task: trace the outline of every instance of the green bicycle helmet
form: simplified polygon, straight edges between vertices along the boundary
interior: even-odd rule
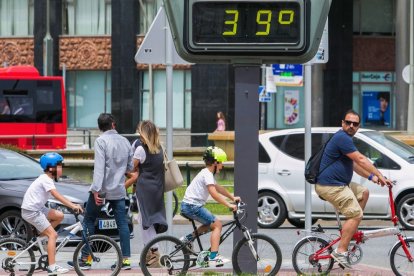
[[[227,161],[227,156],[225,152],[221,148],[213,146],[209,146],[204,152],[203,156],[203,160],[209,163],[219,162],[223,162]]]

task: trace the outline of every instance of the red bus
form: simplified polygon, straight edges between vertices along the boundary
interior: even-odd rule
[[[11,66],[13,67],[0,68],[0,143],[5,144],[11,144],[23,149],[62,149],[66,148],[67,121],[67,112],[64,86],[62,77],[58,76],[41,76],[36,68],[32,66]]]

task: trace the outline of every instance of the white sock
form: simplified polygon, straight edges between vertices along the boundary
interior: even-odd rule
[[[53,265],[49,265],[49,269],[50,271],[54,271],[54,270],[56,266],[56,264],[51,264]]]

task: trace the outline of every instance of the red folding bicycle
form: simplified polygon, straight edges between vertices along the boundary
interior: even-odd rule
[[[389,190],[389,201],[392,213],[391,220],[394,225],[393,227],[364,231],[358,230],[354,235],[349,246],[348,253],[348,260],[351,265],[355,264],[361,261],[363,255],[361,245],[368,239],[392,235],[396,235],[398,240],[393,246],[390,251],[390,262],[392,270],[396,275],[414,276],[414,237],[408,237],[402,232],[400,224],[395,212],[395,206],[392,191],[392,186],[388,186]],[[310,234],[298,241],[293,250],[292,259],[293,266],[296,272],[301,275],[329,274],[334,264],[334,260],[330,255],[333,250],[333,246],[339,242],[341,237],[332,238],[326,234],[322,227],[320,225],[313,227]],[[341,234],[342,228],[338,212],[336,212],[339,230]]]

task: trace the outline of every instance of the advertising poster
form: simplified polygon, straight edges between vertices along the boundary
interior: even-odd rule
[[[363,95],[363,99],[362,121],[364,126],[390,126],[390,93],[388,92],[368,91],[364,91],[362,97]]]
[[[297,90],[286,90],[284,93],[284,121],[286,125],[293,125],[299,122],[299,91]]]

